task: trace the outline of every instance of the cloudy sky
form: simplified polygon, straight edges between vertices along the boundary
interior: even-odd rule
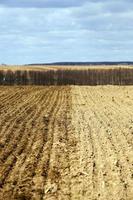
[[[0,0],[0,63],[14,64],[37,63],[63,61],[123,61],[128,60],[133,61],[133,0]]]

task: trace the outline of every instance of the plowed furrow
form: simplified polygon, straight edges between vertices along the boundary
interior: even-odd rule
[[[36,109],[36,105],[37,101],[36,103],[37,99],[33,104],[28,103],[26,108],[18,114],[19,117],[17,118],[16,116],[14,123],[12,124],[9,120],[9,126],[7,126],[7,130],[5,126],[4,132],[5,130],[8,134],[6,135],[5,133],[1,141],[4,144],[2,145],[6,145],[6,149],[8,149],[8,145],[10,145],[10,141],[13,142],[18,140],[22,137],[24,130],[23,130],[25,126],[25,123],[27,123],[27,120],[31,118],[32,114],[32,110],[33,108]],[[38,98],[38,103],[41,97],[40,96],[36,97]],[[25,118],[25,121],[19,119],[22,119]],[[16,130],[19,130],[20,128],[20,135],[19,132]],[[14,137],[15,136],[14,140],[10,140]]]
[[[106,136],[110,136],[110,133],[113,137],[115,136],[115,143],[114,141],[112,142],[113,146],[112,146],[113,148],[115,144],[118,145],[118,144],[123,148],[120,148],[116,147],[117,151],[122,153],[122,158],[126,158],[124,162],[126,162],[130,161],[131,164],[131,157],[129,153],[130,151],[131,153],[131,148],[129,147],[125,137],[124,138],[122,127],[121,129],[118,123],[117,118],[117,117],[115,119],[115,115],[108,116],[106,112],[101,112],[101,110],[98,110],[96,113],[97,117],[102,123],[102,124],[105,128],[107,134],[102,138],[106,138]],[[116,135],[115,135],[116,131],[115,130],[114,134],[111,134],[111,127],[116,128],[114,129],[118,130]],[[129,163],[127,163],[127,166],[129,166],[131,170],[131,167]],[[110,110],[111,112],[112,108],[110,105]],[[118,113],[116,113],[116,117],[117,115],[118,117]],[[119,116],[121,113],[122,112],[119,112]],[[117,142],[118,140],[119,142],[119,143]]]
[[[121,147],[121,143],[117,141],[121,141],[121,140],[117,138],[117,135],[115,140],[111,141],[114,136],[115,136],[114,131],[112,135],[110,131],[109,130],[110,128],[108,127],[109,123],[111,127],[115,128],[115,124],[118,124],[113,119],[109,119],[108,116],[104,115],[104,112],[101,112],[100,108],[96,113],[97,119],[99,119],[99,121],[102,121],[102,127],[105,127],[105,131],[106,131],[102,138],[100,133],[99,136],[99,141],[103,141],[103,142],[102,143],[105,150],[105,154],[107,154],[109,151],[110,150],[108,145],[107,144],[107,140],[105,140],[107,137],[107,136],[111,134],[112,137],[110,137],[111,139],[111,140],[110,139],[112,145],[111,149],[113,149],[116,156],[116,159],[113,164],[115,170],[115,165],[119,165],[118,166],[116,169],[118,168],[118,172],[120,181],[119,185],[122,185],[123,187],[123,196],[125,195],[126,197],[126,190],[125,183],[126,183],[128,178],[131,178],[131,170],[130,172],[131,167],[129,163],[127,161],[126,156],[129,155],[130,157],[129,151],[130,153],[130,149],[129,148],[125,157],[125,152],[122,152],[123,148],[119,147],[118,146],[119,143]],[[122,131],[118,129],[118,130],[117,134],[121,133],[123,132]],[[108,154],[108,157],[106,158],[111,157],[109,156],[113,154]],[[130,183],[128,188],[132,187]],[[112,124],[111,125],[111,120],[114,123]],[[128,149],[128,145],[126,143],[126,145]],[[123,142],[125,139],[126,138],[123,138]],[[121,134],[121,138],[122,138],[122,134]],[[107,179],[109,176],[108,174]],[[121,160],[118,159],[121,158]],[[127,163],[126,166],[125,163],[126,163]],[[122,189],[121,192],[122,194]],[[125,166],[124,168],[124,164]],[[111,174],[110,172],[109,174]],[[111,108],[110,109],[111,111]]]
[[[40,150],[37,151],[34,158],[29,160],[29,165],[28,163],[28,159],[26,162],[25,160],[24,167],[25,165],[24,169],[22,166],[22,170],[23,174],[22,172],[21,175],[23,178],[20,179],[20,183],[19,181],[18,184],[20,186],[17,191],[17,188],[16,191],[14,194],[18,196],[25,195],[27,196],[26,193],[27,188],[29,191],[30,189],[30,183],[33,182],[29,180],[33,180],[32,179],[34,180],[33,175],[32,173],[36,170],[33,169],[36,168],[36,163],[35,163],[36,161],[35,161],[37,157],[37,164],[39,162],[39,158],[41,154],[42,148],[41,143],[42,137],[40,137],[41,140],[39,141],[38,139],[38,145],[41,146]],[[32,152],[32,154],[28,156],[32,156],[30,157],[34,156],[34,153],[36,152]],[[38,135],[37,135],[39,139],[39,135],[41,136],[40,132],[39,134],[39,128],[38,131]],[[34,141],[34,147],[36,142],[37,141]],[[57,95],[53,94],[53,97]],[[53,103],[53,107],[55,106]],[[41,113],[40,117],[42,115]],[[26,178],[27,176],[28,178],[28,179]],[[26,183],[26,188],[25,186]],[[29,188],[28,186],[29,184]],[[21,186],[21,190],[20,188]],[[30,178],[31,176],[31,179]],[[22,191],[22,194],[21,193]]]
[[[25,86],[26,87],[9,86],[1,87],[0,88],[0,200],[30,199],[33,200],[109,200],[132,200],[133,195],[132,191],[133,185],[133,144],[132,140],[133,124],[132,115],[133,103],[133,87],[101,86],[92,87],[88,86]]]
[[[39,93],[38,90],[35,94],[35,92],[30,95],[28,95],[25,101],[20,101],[19,105],[18,102],[16,102],[17,106],[16,108],[16,105],[14,109],[9,109],[8,111],[8,108],[6,112],[2,117],[2,115],[1,113],[2,118],[1,116],[1,126],[0,125],[1,129],[3,128],[1,127],[5,128],[6,128],[6,124],[9,125],[13,123],[14,123],[14,122],[16,119],[16,115],[20,115],[21,118],[21,112],[23,115],[23,112],[27,112],[25,111],[29,109],[29,104],[30,106],[32,102],[32,100],[33,102],[36,97],[36,95],[37,97]],[[1,135],[4,132],[8,132],[4,129],[2,133],[2,130],[1,131]],[[6,106],[5,107],[6,109]]]
[[[27,89],[25,90],[19,89],[15,92],[14,93],[16,94],[12,95],[12,97],[10,100],[8,97],[2,101],[0,102],[1,106],[0,113],[2,117],[3,121],[8,117],[9,117],[9,111],[12,115],[13,113],[16,109],[16,106],[14,105],[21,103],[25,101],[25,97],[27,98],[28,95],[29,97],[32,92],[32,89],[31,91]],[[34,92],[36,92],[37,89],[36,88]],[[6,115],[4,114],[7,113]],[[4,116],[4,120],[3,118]]]
[[[110,113],[107,113],[108,117],[112,118],[111,119],[111,122],[120,129],[122,130],[120,135],[126,138],[123,141],[127,142],[125,143],[126,147],[130,146],[131,149],[133,145],[131,138],[132,140],[132,133],[133,129],[132,124],[132,109],[125,104],[124,105],[123,101],[119,101],[116,105],[116,98],[114,102],[112,102],[112,100],[108,102],[108,107],[106,107],[103,102],[103,105],[102,103],[103,110],[106,114],[107,108],[108,108]],[[103,100],[100,98],[99,98],[99,100]],[[131,99],[130,102],[131,104]],[[115,119],[115,124],[114,122]],[[100,93],[99,96],[100,97]],[[126,109],[126,113],[125,111]]]
[[[2,125],[1,128],[0,139],[1,141],[1,137],[4,144],[5,143],[6,143],[10,141],[11,137],[13,137],[13,134],[10,134],[11,129],[12,130],[14,130],[18,129],[19,126],[22,122],[23,124],[23,117],[24,115],[27,116],[29,111],[30,114],[32,106],[33,106],[36,104],[32,105],[32,101],[35,102],[35,98],[39,98],[39,92],[38,92],[26,99],[26,101],[18,105],[16,109],[13,113],[10,110],[9,115],[5,121]],[[17,118],[15,117],[18,116]],[[14,134],[14,131],[13,132]]]
[[[45,109],[41,111],[43,111],[43,115],[42,117],[42,113],[40,116],[41,116],[40,123],[42,123],[43,125],[43,127],[38,127],[37,131],[36,136],[34,139],[33,146],[31,146],[31,149],[29,154],[27,158],[26,158],[22,168],[21,174],[20,174],[21,176],[19,180],[20,181],[18,185],[18,191],[16,191],[16,195],[21,196],[21,191],[25,196],[26,194],[27,189],[32,192],[32,188],[30,186],[31,183],[34,189],[34,179],[35,179],[34,176],[36,176],[36,169],[40,159],[42,152],[43,147],[44,147],[48,137],[46,128],[47,126],[45,123],[47,123],[42,121],[44,120],[43,117],[44,116],[46,111]],[[49,99],[48,103],[50,104],[51,101],[54,103],[52,96],[56,97],[56,96],[53,90],[51,99]],[[27,185],[27,186],[24,184],[25,182]],[[21,186],[22,188],[19,187]],[[49,109],[50,107],[49,105]],[[31,170],[30,168],[31,166]],[[28,180],[27,178],[28,176]],[[29,184],[29,188],[28,186]]]
[[[35,120],[34,119],[34,116],[32,112],[30,117],[29,115],[29,119],[26,120],[28,123],[25,124],[25,127],[28,127],[24,129],[26,130],[23,130],[25,134],[23,134],[22,141],[18,141],[20,142],[20,144],[14,153],[16,156],[20,156],[18,155],[21,154],[23,151],[24,146],[27,144],[26,140],[29,141],[26,139],[29,139],[25,137],[28,135],[29,137],[28,133],[30,133],[28,129],[30,128],[29,124],[31,123],[29,122],[32,122],[31,126],[32,128],[33,122],[31,119]],[[40,101],[36,102],[37,104],[42,102]],[[26,131],[28,131],[27,133],[26,135]],[[8,187],[7,187],[8,189],[10,188]],[[43,102],[44,104],[44,101]],[[16,183],[16,180],[15,181]]]
[[[22,150],[21,149],[21,145],[18,146],[19,141],[21,144],[21,139],[23,139],[25,130],[26,128],[26,124],[29,119],[30,122],[30,119],[34,116],[33,113],[34,112],[29,113],[25,119],[21,125],[20,123],[19,132],[18,131],[15,133],[15,137],[13,141],[12,142],[11,144],[10,142],[4,152],[2,152],[1,156],[1,160],[3,164],[4,162],[6,167],[6,159],[7,161],[8,164],[8,162],[7,158],[11,155],[12,156],[11,154],[14,149],[15,149],[19,152],[17,154],[20,154]],[[6,174],[7,176],[7,173],[4,173],[4,169],[2,169],[3,175]],[[6,177],[4,175],[3,180],[4,183]],[[20,149],[17,149],[17,145],[18,147]],[[15,152],[15,150],[13,154],[17,153]],[[17,135],[18,133],[18,137]],[[16,156],[18,155],[14,155]],[[5,169],[6,171],[6,168]]]
[[[120,123],[120,118],[118,121],[117,117],[124,115],[125,105],[124,108],[120,108],[117,103],[114,107],[114,103],[113,101],[106,105],[104,101],[102,104],[101,95],[110,95],[109,99],[113,98],[107,90],[105,94],[104,88],[102,88],[102,93],[99,88],[91,88],[83,87],[80,91],[80,88],[74,88],[76,94],[77,102],[75,102],[73,107],[75,107],[74,111],[76,114],[76,108],[75,104],[77,104],[77,108],[79,111],[78,115],[77,129],[80,128],[80,134],[84,137],[84,132],[88,132],[88,127],[86,130],[86,123],[90,127],[90,131],[92,140],[94,154],[93,159],[94,159],[93,166],[93,174],[92,178],[93,186],[93,193],[92,198],[112,199],[118,199],[122,198],[122,197],[126,199],[131,197],[131,191],[132,183],[131,178],[132,174],[131,167],[132,169],[131,162],[132,164],[131,152],[132,152],[130,147],[123,132],[124,125],[123,123],[123,127]],[[90,145],[86,146],[84,140],[80,139],[81,143],[80,146],[87,150]],[[124,116],[123,121],[126,121],[126,116],[130,119],[131,111]],[[112,113],[112,116],[108,115],[108,111]],[[114,111],[118,105],[118,111]],[[106,106],[107,110],[104,110],[104,106]],[[86,179],[83,181],[87,184]],[[76,116],[73,117],[75,120]],[[82,130],[81,126],[83,128],[83,132]],[[128,181],[128,186],[126,185]],[[79,191],[80,193],[81,187]],[[85,153],[81,154],[84,155]],[[90,197],[91,199],[91,192]]]
[[[50,121],[49,128],[53,134],[51,150],[49,161],[49,165],[47,171],[45,189],[45,199],[60,199],[58,198],[65,199],[70,199],[70,183],[69,178],[70,174],[70,167],[68,149],[67,144],[68,146],[67,129],[67,123],[65,126],[67,116],[67,112],[66,108],[67,104],[67,97],[69,93],[68,94],[67,89],[64,93],[62,89],[58,98],[59,100],[56,108],[53,112],[53,114]]]

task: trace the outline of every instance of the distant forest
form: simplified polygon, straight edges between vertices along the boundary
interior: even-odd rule
[[[106,62],[61,62],[47,63],[38,63],[26,64],[29,65],[33,65],[31,66],[38,65],[56,65],[65,66],[63,65],[67,66],[69,65],[74,66],[79,65],[77,66],[81,66],[96,65],[94,66],[103,65],[133,65],[133,64],[132,60],[131,62],[127,61],[113,62],[108,62],[104,61]]]
[[[96,68],[98,69],[93,68],[76,70],[77,69],[65,69],[65,68],[54,70],[45,70],[43,71],[33,70],[27,71],[29,70],[9,70],[3,71],[5,70],[0,70],[0,85],[106,85],[110,84],[111,85],[133,85],[133,68],[124,68],[120,67],[112,68],[108,68],[104,67],[106,68]]]

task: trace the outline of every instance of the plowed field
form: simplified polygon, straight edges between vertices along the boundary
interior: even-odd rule
[[[33,86],[20,87],[14,86],[4,86],[0,88],[0,200],[13,200],[17,199],[24,200],[90,200],[133,200],[133,87],[119,86],[98,86],[94,87],[86,86],[39,86],[41,87]]]

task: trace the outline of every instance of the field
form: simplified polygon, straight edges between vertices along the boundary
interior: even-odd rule
[[[0,200],[12,200],[16,199],[23,200],[83,200],[133,200],[133,112],[133,86],[0,86]]]

